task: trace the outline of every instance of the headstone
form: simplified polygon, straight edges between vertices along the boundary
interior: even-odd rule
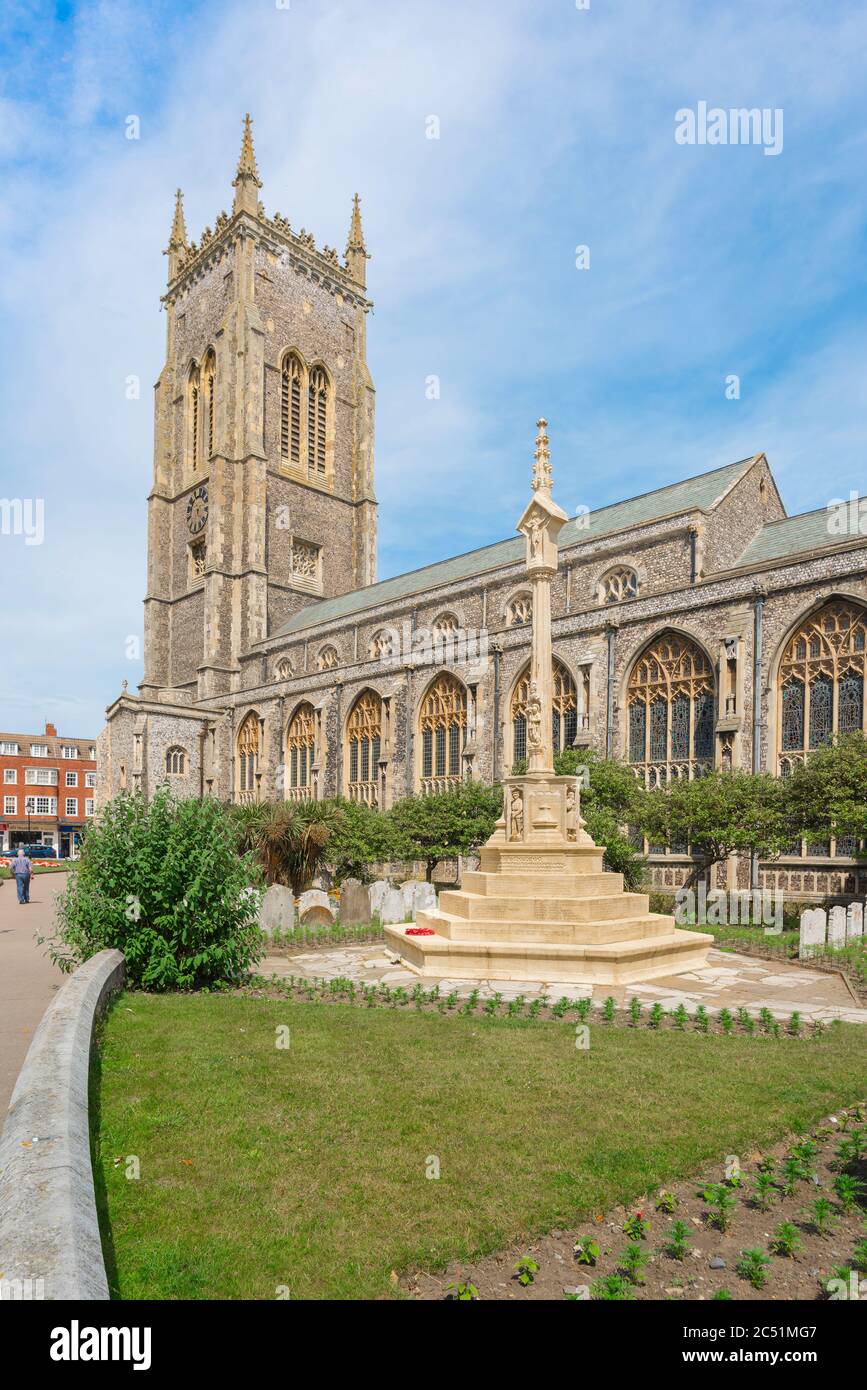
[[[340,912],[340,921],[344,924],[366,924],[370,922],[371,914],[370,893],[368,887],[356,879],[349,878],[344,880],[341,885]]]
[[[263,893],[258,913],[259,924],[264,932],[270,936],[274,930],[286,931],[293,928],[295,920],[294,898],[291,889],[281,885],[272,885]]]
[[[336,918],[336,914],[326,892],[320,889],[309,889],[300,895],[298,908],[299,914],[299,920],[302,925],[323,925],[332,924]]]
[[[847,942],[863,935],[864,915],[864,905],[857,901],[849,904],[847,908],[846,931]]]
[[[406,912],[403,895],[400,889],[389,886],[383,896],[380,909],[380,917],[383,925],[402,923],[406,918]]]
[[[828,946],[837,946],[845,944],[846,936],[846,909],[842,906],[834,906],[829,909],[828,918],[827,942]]]
[[[381,914],[382,902],[386,892],[391,888],[391,884],[386,879],[381,879],[373,882],[369,888],[369,897],[371,914]]]
[[[405,912],[405,920],[410,919],[415,920],[417,911],[427,909],[436,909],[437,903],[436,891],[431,883],[419,880],[407,880],[400,886],[403,897]]]
[[[800,923],[799,956],[802,959],[809,958],[824,946],[826,933],[826,914],[822,908],[804,910],[801,914]]]

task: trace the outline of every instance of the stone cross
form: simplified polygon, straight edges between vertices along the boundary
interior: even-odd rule
[[[558,567],[558,535],[568,517],[551,497],[552,475],[546,420],[539,419],[532,482],[533,496],[516,527],[527,539],[526,566],[532,589],[532,645],[529,690],[527,705],[527,744],[529,773],[553,773],[553,735],[551,713],[553,693],[551,618],[551,584]]]

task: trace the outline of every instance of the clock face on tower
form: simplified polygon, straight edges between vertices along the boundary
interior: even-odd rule
[[[208,516],[208,497],[207,488],[204,484],[197,487],[189,498],[187,509],[187,522],[190,533],[195,535],[202,531],[207,522]]]

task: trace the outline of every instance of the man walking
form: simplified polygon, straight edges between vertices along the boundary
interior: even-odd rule
[[[29,904],[30,900],[29,895],[32,870],[32,862],[25,854],[23,847],[19,847],[17,855],[12,861],[11,868],[15,877],[19,904]]]

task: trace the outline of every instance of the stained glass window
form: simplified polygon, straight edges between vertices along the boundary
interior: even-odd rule
[[[459,780],[461,775],[460,759],[466,737],[467,713],[467,690],[456,677],[444,672],[437,677],[429,688],[422,702],[420,717],[422,740],[422,793],[442,790],[434,779],[446,780],[452,782]]]
[[[840,733],[847,733],[861,730],[863,726],[863,703],[864,681],[863,675],[850,671],[840,678],[838,694],[838,728]]]
[[[799,681],[792,681],[783,688],[782,695],[783,704],[782,715],[782,749],[787,750],[803,749],[804,745],[804,685]]]
[[[378,694],[369,690],[363,692],[354,703],[347,724],[349,799],[374,805],[378,805],[378,786],[380,746],[383,711],[382,702]]]
[[[645,758],[646,724],[646,704],[637,701],[629,706],[629,758],[631,762],[644,762]]]
[[[809,740],[811,748],[815,748],[829,740],[832,730],[833,683],[830,676],[822,674],[816,677],[810,684],[810,697]]]
[[[655,699],[650,706],[650,759],[654,762],[661,762],[666,760],[667,750],[668,704],[664,699]]]
[[[290,771],[289,784],[290,799],[304,799],[312,793],[312,775],[314,759],[315,715],[312,705],[305,703],[299,706],[292,718],[287,729],[286,741]]]
[[[682,692],[675,696],[671,703],[671,758],[688,758],[690,751],[690,701],[688,695]]]
[[[714,743],[714,696],[711,691],[706,690],[698,693],[695,698],[695,757],[699,759],[709,759],[713,757]]]
[[[575,683],[568,671],[556,658],[552,664],[553,681],[551,726],[553,749],[557,753],[573,744],[577,733],[577,691]],[[513,742],[513,756],[515,763],[527,756],[526,734],[527,730],[527,704],[529,696],[530,675],[528,667],[516,683],[511,701],[511,711]]]

